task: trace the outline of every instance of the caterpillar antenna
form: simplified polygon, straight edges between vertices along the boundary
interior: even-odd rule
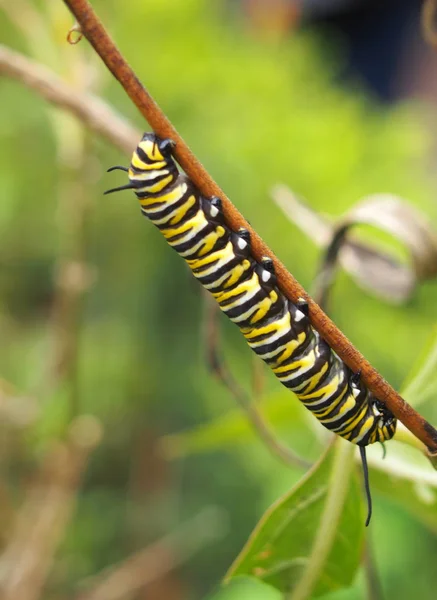
[[[107,169],[107,172],[111,172],[115,170],[120,170],[126,172],[130,171],[129,170],[128,168],[123,166],[117,165],[112,167],[111,167]]]
[[[110,189],[104,192],[104,196],[105,195],[112,193],[129,189],[134,189],[134,187],[132,184],[128,184],[120,187]]]
[[[369,524],[371,519],[372,513],[372,501],[369,482],[369,476],[367,460],[366,454],[366,450],[365,446],[359,446],[361,459],[363,468],[364,484],[367,501],[368,509],[368,513],[367,518],[365,524],[366,528]]]

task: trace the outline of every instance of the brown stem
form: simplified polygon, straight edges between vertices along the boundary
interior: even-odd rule
[[[420,415],[394,390],[349,341],[305,291],[247,222],[208,174],[155,102],[139,81],[134,72],[121,55],[87,0],[64,0],[79,24],[84,35],[89,41],[115,78],[119,81],[130,98],[158,136],[162,138],[171,138],[176,142],[175,155],[180,165],[205,197],[218,196],[222,199],[225,216],[230,227],[235,230],[242,226],[248,229],[251,235],[252,253],[258,260],[267,255],[272,258],[280,288],[291,301],[295,302],[300,298],[306,299],[309,305],[311,322],[333,349],[354,372],[361,371],[362,380],[377,397],[384,402],[397,418],[433,452],[437,452],[437,431]]]

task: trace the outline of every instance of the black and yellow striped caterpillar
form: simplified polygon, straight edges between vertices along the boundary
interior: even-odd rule
[[[302,298],[296,304],[287,299],[277,287],[272,261],[268,256],[258,263],[251,254],[249,233],[245,228],[234,232],[226,225],[219,197],[204,198],[187,176],[179,172],[172,155],[174,143],[169,139],[160,139],[151,133],[146,133],[133,154],[130,168],[116,166],[109,170],[119,169],[128,172],[129,184],[109,190],[105,193],[129,189],[134,190],[140,202],[142,213],[156,225],[169,243],[186,261],[193,274],[214,297],[222,310],[240,329],[250,347],[268,364],[283,385],[292,390],[302,402],[326,428],[360,447],[369,508],[366,526],[370,521],[371,507],[365,446],[375,442],[383,442],[393,437],[396,429],[396,419],[383,403],[377,400],[361,381],[359,373],[353,373],[310,324],[308,305]]]

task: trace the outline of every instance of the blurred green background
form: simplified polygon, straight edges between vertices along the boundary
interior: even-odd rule
[[[211,535],[189,556],[174,570],[127,598],[200,599],[215,589],[266,508],[302,476],[302,470],[283,467],[245,427],[229,392],[207,372],[201,334],[204,311],[201,293],[179,258],[142,217],[132,194],[103,197],[103,190],[123,183],[120,176],[104,173],[112,164],[128,164],[129,158],[22,85],[4,78],[0,82],[0,183],[0,377],[22,403],[18,418],[6,418],[1,426],[1,481],[2,542],[6,547],[15,514],[26,496],[26,489],[54,440],[64,435],[72,418],[83,413],[95,415],[105,434],[92,454],[77,495],[77,505],[60,544],[43,593],[43,598],[73,598],[93,575],[174,530],[197,515],[205,514],[206,524],[192,530],[192,537]],[[339,81],[349,48],[333,31],[289,21],[287,28],[263,28],[233,4],[218,0],[96,1],[92,3],[138,75],[217,182],[305,288],[310,287],[319,259],[319,251],[278,209],[268,193],[273,183],[284,182],[317,209],[336,218],[365,194],[390,191],[409,199],[436,226],[434,105],[408,99],[382,105],[358,78]],[[437,286],[432,282],[423,285],[406,305],[393,307],[363,293],[348,276],[339,274],[331,302],[333,320],[394,387],[399,388],[434,327]],[[64,39],[72,21],[61,0],[40,1],[0,2],[0,29],[2,42],[46,65],[75,87],[101,95],[141,131],[149,128],[85,42],[70,47]],[[435,569],[437,506],[428,521],[399,503],[395,480],[384,495],[374,491],[375,509],[370,533],[385,593],[398,599],[434,599],[437,580]],[[274,377],[266,371],[263,395],[290,402],[290,411],[279,410],[271,419],[283,440],[311,460],[319,456],[324,439],[290,393],[285,396]],[[222,318],[223,351],[237,379],[250,393],[252,356],[236,330]],[[171,438],[176,459],[166,456],[162,438],[210,422],[217,423],[200,438]],[[352,588],[329,595],[330,600],[363,598],[365,587],[361,573]],[[221,598],[269,598],[261,588],[246,591],[222,592]],[[437,404],[430,399],[420,409],[432,423],[437,423]]]

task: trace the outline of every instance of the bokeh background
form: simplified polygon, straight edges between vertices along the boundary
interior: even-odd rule
[[[182,263],[140,213],[132,194],[103,197],[103,190],[121,183],[121,175],[105,173],[112,164],[127,164],[130,158],[16,81],[0,79],[0,127],[0,412],[1,424],[0,541],[6,554],[0,560],[0,578],[22,559],[26,545],[46,561],[33,587],[42,599],[80,598],[111,565],[117,565],[166,536],[167,544],[153,548],[158,576],[121,598],[191,600],[215,593],[222,598],[267,598],[259,589],[213,592],[266,508],[304,474],[280,464],[251,431],[230,393],[208,371],[202,334],[205,324],[204,299]],[[249,221],[306,288],[311,286],[321,252],[275,205],[269,193],[273,184],[283,181],[318,210],[337,218],[367,193],[390,192],[406,197],[437,227],[435,167],[436,163],[437,57],[420,36],[420,2],[241,0],[93,1],[94,6],[136,72],[208,170]],[[436,282],[424,283],[407,303],[396,307],[366,294],[345,274],[338,275],[331,300],[331,314],[336,323],[394,386],[400,388],[436,322]],[[60,0],[0,2],[0,33],[2,42],[47,66],[75,88],[102,96],[141,131],[148,129],[117,83],[112,80],[85,40],[73,47],[64,41],[73,21]],[[378,571],[387,597],[434,599],[436,586],[437,508],[430,517],[400,501],[394,481],[391,492],[374,492],[375,508],[371,532]],[[274,403],[270,419],[282,440],[312,461],[327,441],[290,394],[282,391],[271,374],[262,370],[262,401]],[[223,351],[237,380],[251,394],[254,361],[243,340],[225,319],[220,319]],[[352,588],[331,594],[329,600],[364,598],[367,591],[361,572]],[[48,510],[42,535],[25,540],[40,517],[37,507]],[[419,410],[437,424],[437,406],[431,396]],[[46,492],[54,482],[63,482],[63,496]],[[75,440],[67,450],[64,439]]]

